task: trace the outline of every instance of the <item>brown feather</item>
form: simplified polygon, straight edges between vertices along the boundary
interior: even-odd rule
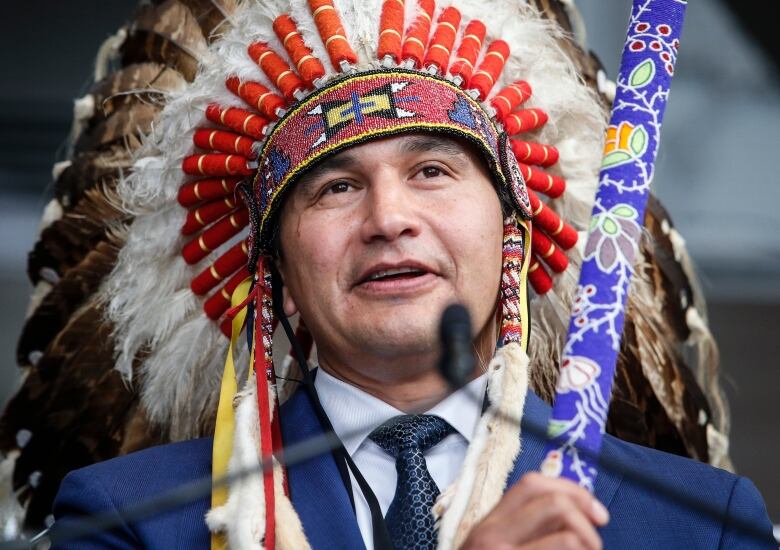
[[[181,74],[174,70],[161,64],[152,62],[133,63],[109,75],[91,90],[97,109],[103,116],[108,117],[117,110],[126,108],[134,102],[160,103],[160,92],[169,92],[181,89],[184,85],[185,81]]]
[[[157,94],[138,90],[168,91],[180,88],[186,78],[193,79],[197,66],[196,58],[205,50],[205,37],[224,17],[207,2],[192,2],[194,14],[181,2],[169,0],[158,5],[142,7],[122,49],[125,64],[135,62],[96,84],[91,91],[97,108],[84,123],[71,165],[57,179],[56,194],[64,209],[63,216],[44,230],[29,257],[28,269],[31,280],[37,284],[45,267],[60,278],[29,317],[19,342],[19,363],[27,366],[31,350],[44,352],[35,365],[26,367],[23,386],[11,400],[0,420],[0,450],[6,453],[18,449],[17,437],[22,429],[32,434],[15,463],[14,483],[27,507],[26,524],[31,528],[41,528],[63,475],[73,469],[165,441],[159,429],[152,427],[140,406],[138,396],[113,368],[114,342],[101,305],[96,303],[95,292],[114,263],[120,243],[112,229],[131,220],[115,206],[112,196],[120,171],[130,169],[130,152],[140,144],[136,137],[139,131],[148,131],[160,108]],[[235,3],[227,0],[221,3],[229,10]]]
[[[642,259],[635,276],[646,284],[633,284],[626,311],[626,320],[614,392],[614,402],[619,405],[611,407],[607,427],[608,432],[633,442],[705,461],[709,460],[706,423],[711,416],[710,406],[694,374],[696,367],[686,350],[689,331],[687,324],[685,303],[692,302],[690,281],[681,265],[676,261],[669,239],[660,229],[665,220],[669,223],[668,217],[656,199],[652,197],[645,220],[647,234],[641,246]],[[643,412],[639,418],[633,411]]]
[[[79,264],[89,251],[106,238],[107,227],[127,221],[127,215],[118,209],[106,194],[106,190],[97,187],[88,191],[76,207],[66,213],[59,219],[43,230],[40,237],[28,258],[28,276],[35,285],[43,278],[41,273],[44,269],[60,278],[66,274],[69,269]]]
[[[87,151],[113,145],[126,147],[131,150],[137,149],[141,144],[139,136],[150,133],[152,127],[152,123],[161,110],[161,106],[149,103],[136,102],[120,110],[115,110],[106,117],[96,121],[81,133],[75,145],[75,151]]]
[[[536,7],[538,11],[548,19],[557,23],[559,27],[568,33],[572,33],[573,30],[571,22],[565,9],[561,3],[557,0],[530,0],[530,3]]]
[[[566,33],[565,37],[558,41],[560,46],[569,58],[574,62],[578,72],[582,77],[592,88],[596,89],[597,75],[601,64],[592,52],[585,52],[575,41],[573,35],[573,26],[567,11],[559,0],[529,0],[544,17],[556,23]]]
[[[87,190],[99,186],[113,187],[116,182],[121,171],[128,170],[131,166],[130,152],[123,144],[109,147],[99,151],[87,151],[76,154],[71,160],[71,164],[62,172],[55,185],[55,194],[66,211],[76,206]]]
[[[146,421],[135,419],[141,412],[136,405],[137,395],[113,368],[113,343],[110,324],[106,322],[104,312],[98,304],[90,302],[76,312],[49,346],[35,369],[30,369],[21,389],[10,402],[0,422],[0,442],[5,453],[16,447],[16,434],[25,429],[33,435],[22,449],[14,470],[14,485],[28,501],[27,524],[38,527],[50,512],[51,503],[62,478],[70,470],[116,456],[122,448],[134,448],[159,443],[159,433],[139,431],[138,426],[144,426]],[[130,432],[132,440],[125,442],[127,424],[137,426]],[[30,483],[35,478],[35,487]]]
[[[121,49],[123,65],[147,61],[152,61],[162,63],[181,73],[188,81],[192,81],[197,73],[199,57],[206,51],[207,42],[199,25],[189,8],[177,0],[167,0],[159,5],[145,5],[140,8],[136,19],[130,28],[130,32]]]
[[[655,198],[651,198],[645,220],[646,232],[640,247],[640,256],[627,301],[624,331],[617,365],[612,399],[606,428],[608,432],[628,441],[665,451],[706,461],[716,458],[711,456],[707,436],[711,418],[712,402],[723,403],[719,393],[708,388],[706,395],[696,377],[700,365],[692,345],[687,341],[690,333],[686,320],[686,307],[693,302],[691,277],[676,257],[672,243],[662,228],[671,226],[668,216]],[[531,387],[548,402],[552,402],[557,374],[546,369],[531,370]],[[708,367],[714,377],[713,387],[717,388],[717,365]],[[728,466],[728,456],[720,465]],[[560,359],[550,358],[557,363]]]
[[[215,38],[214,32],[225,20],[225,14],[230,14],[234,12],[238,4],[236,0],[182,0],[183,3],[187,5],[200,26],[205,37],[211,41]]]
[[[134,23],[134,30],[145,30],[159,35],[174,44],[194,57],[199,57],[207,51],[207,44],[202,30],[196,18],[186,3],[179,0],[166,0],[157,5],[143,5],[139,10]]]
[[[103,279],[113,268],[120,243],[101,241],[85,255],[79,264],[68,270],[65,274],[45,297],[26,321],[17,345],[17,361],[19,365],[30,365],[33,354],[42,352],[67,323],[71,315],[96,291]]]

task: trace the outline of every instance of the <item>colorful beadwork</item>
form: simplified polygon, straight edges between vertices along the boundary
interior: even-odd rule
[[[270,270],[266,264],[267,260],[262,260],[257,273],[256,283],[259,287],[256,297],[255,311],[259,318],[255,321],[254,348],[254,370],[257,387],[257,395],[260,426],[266,428],[260,430],[261,458],[266,459],[271,457],[274,451],[274,440],[278,438],[279,426],[278,400],[274,399],[272,403],[269,397],[269,389],[275,389],[275,375],[272,352],[274,324],[272,293],[272,278]],[[275,497],[273,468],[263,470],[264,499],[266,510],[274,510]],[[265,548],[274,548],[275,528],[275,514],[269,513],[265,515]],[[273,409],[273,424],[270,416]]]
[[[384,135],[433,130],[469,140],[483,152],[500,186],[510,179],[518,197],[522,197],[522,212],[530,218],[530,206],[520,170],[514,170],[507,179],[499,158],[499,134],[497,128],[479,104],[457,86],[439,77],[400,69],[389,69],[362,73],[338,80],[296,105],[281,119],[268,138],[260,155],[258,173],[255,180],[255,190],[262,212],[261,242],[265,240],[270,219],[284,191],[293,180],[316,162],[349,146]]]
[[[527,309],[525,275],[524,271],[528,269],[527,247],[530,237],[527,230],[518,226],[518,221],[513,216],[504,220],[503,255],[503,262],[500,291],[501,295],[502,319],[500,335],[500,342],[502,346],[512,342],[520,344],[524,349],[527,341],[528,313]]]

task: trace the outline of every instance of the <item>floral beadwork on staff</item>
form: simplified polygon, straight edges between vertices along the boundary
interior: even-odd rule
[[[573,308],[557,389],[557,395],[548,430],[551,439],[541,470],[547,474],[567,477],[592,490],[597,471],[596,465],[605,426],[624,318],[624,309],[658,148],[661,124],[668,97],[686,5],[685,0],[635,0],[618,80],[610,125],[607,131],[600,181],[593,208],[578,289]]]

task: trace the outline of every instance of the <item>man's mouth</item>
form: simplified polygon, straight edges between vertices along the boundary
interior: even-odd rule
[[[378,271],[368,276],[368,277],[364,282],[399,279],[404,279],[418,277],[425,274],[427,272],[420,269],[408,267],[400,267],[402,268],[397,268]]]
[[[381,264],[374,266],[364,271],[358,279],[356,286],[371,284],[391,283],[396,282],[400,283],[423,277],[427,275],[434,275],[433,271],[426,266],[413,262],[405,262],[397,265]]]

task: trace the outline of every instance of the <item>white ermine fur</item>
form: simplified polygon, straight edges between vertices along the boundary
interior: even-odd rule
[[[459,548],[475,525],[495,506],[504,493],[508,476],[512,470],[521,447],[519,428],[528,387],[528,357],[517,343],[510,343],[497,351],[488,368],[488,395],[490,407],[481,418],[458,477],[441,495],[434,507],[434,514],[439,521],[438,549],[449,550]]]
[[[229,547],[233,550],[263,550],[261,542],[265,534],[265,506],[262,473],[250,475],[231,485],[228,490],[228,499],[225,505],[210,510],[205,518],[212,533],[222,533],[226,536]],[[255,380],[253,375],[235,399],[235,426],[233,447],[228,469],[229,475],[257,467],[260,462],[260,439],[258,419],[257,393]],[[301,523],[282,487],[282,469],[277,465],[274,470],[276,529],[276,550],[305,550],[309,548]],[[269,401],[273,403],[273,392],[269,390]]]

